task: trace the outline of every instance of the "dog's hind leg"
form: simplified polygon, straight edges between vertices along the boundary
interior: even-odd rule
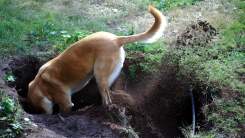
[[[106,106],[112,103],[110,96],[109,84],[108,83],[108,78],[109,75],[106,76],[108,77],[99,74],[100,73],[95,73],[95,75],[96,81],[98,85],[99,91],[102,97],[102,103],[105,107]]]
[[[109,83],[108,81],[111,74],[112,73],[115,66],[114,59],[100,59],[96,61],[94,68],[94,75],[96,79],[96,81],[98,85],[100,93],[102,97],[102,102],[104,106],[106,106],[112,103],[112,101],[110,97]]]

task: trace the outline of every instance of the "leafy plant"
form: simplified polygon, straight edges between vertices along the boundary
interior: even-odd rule
[[[13,74],[11,73],[13,72],[9,72],[5,73],[5,74],[3,78],[5,81],[10,82],[14,82],[15,80],[15,78]]]
[[[15,137],[21,134],[23,129],[22,122],[21,124],[20,117],[21,111],[19,106],[13,99],[6,95],[1,91],[0,92],[0,96],[1,94],[0,101],[0,131],[1,135],[0,137]]]
[[[167,49],[162,41],[161,41],[151,44],[135,43],[129,44],[126,46],[127,54],[128,54],[127,58],[131,64],[130,63],[129,69],[129,73],[131,77],[131,78],[135,78],[137,73],[141,72],[146,73],[152,73],[157,71],[161,64],[161,61],[162,57],[167,50]]]
[[[59,32],[61,33],[56,36],[58,41],[55,42],[54,48],[60,52],[64,50],[71,44],[81,39],[89,34],[89,32],[87,31],[82,30],[80,31],[76,31],[75,33],[71,34],[70,34],[66,31],[61,31]]]

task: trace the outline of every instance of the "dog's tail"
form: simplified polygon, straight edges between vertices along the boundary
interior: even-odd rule
[[[167,20],[165,16],[157,9],[150,5],[148,8],[148,11],[154,16],[155,20],[155,21],[151,28],[147,31],[139,34],[127,36],[119,36],[117,40],[118,44],[121,46],[125,44],[138,41],[142,41],[146,43],[150,43],[154,42],[159,39],[162,35],[167,25]]]

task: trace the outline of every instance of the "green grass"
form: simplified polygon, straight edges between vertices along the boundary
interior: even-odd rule
[[[245,125],[245,85],[242,81],[241,76],[245,74],[244,66],[245,64],[245,55],[244,51],[245,39],[244,32],[245,34],[245,24],[244,19],[245,21],[244,12],[245,10],[244,1],[238,0],[231,1],[237,6],[238,10],[234,13],[237,17],[233,23],[229,25],[223,30],[221,34],[222,38],[217,44],[221,49],[219,50],[223,53],[219,61],[217,61],[216,66],[220,66],[216,74],[214,69],[212,68],[206,73],[210,74],[212,80],[216,80],[224,85],[221,86],[227,86],[231,88],[233,93],[231,97],[225,98],[224,97],[220,98],[216,98],[214,101],[216,108],[212,111],[207,113],[208,120],[214,124],[214,126],[211,133],[215,134],[219,134],[230,137],[238,137],[245,131],[241,129],[241,125]]]
[[[209,112],[208,113],[208,121],[212,122],[214,124],[214,128],[213,126],[211,133],[216,134],[216,135],[219,134],[226,136],[233,137],[239,137],[240,133],[244,132],[242,131],[240,126],[244,124],[245,123],[245,119],[244,117],[245,113],[244,109],[245,105],[245,100],[244,95],[240,97],[231,97],[233,98],[228,100],[226,99],[217,99],[213,102],[216,106],[216,107],[213,111]]]
[[[166,10],[170,10],[178,7],[182,7],[187,5],[191,5],[198,1],[202,1],[200,0],[151,0],[149,1],[153,1],[158,8],[161,9]]]
[[[45,6],[49,1],[24,0],[26,1],[10,0],[0,0],[0,56],[7,56],[15,54],[29,54],[34,51],[30,49],[41,49],[44,51],[48,50],[54,46],[54,47],[60,51],[66,47],[72,42],[68,35],[73,36],[83,34],[89,34],[93,32],[106,31],[116,33],[107,24],[108,22],[112,22],[115,18],[120,18],[127,15],[131,12],[135,12],[142,8],[147,8],[144,3],[148,1],[144,0],[135,0],[131,2],[127,1],[120,1],[116,2],[112,0],[107,0],[107,7],[114,8],[120,7],[119,11],[112,14],[96,14],[98,12],[92,11],[91,16],[95,13],[94,17],[89,17],[86,13],[90,10],[91,2],[89,1],[79,1],[82,6],[78,9],[72,9],[66,8],[67,11],[59,11],[59,10],[50,8],[50,6]],[[61,1],[61,3],[65,3],[65,5],[69,7],[69,3],[72,2]],[[124,32],[116,32],[120,34]],[[126,7],[128,8],[126,11]],[[103,11],[99,11],[99,13]]]
[[[103,30],[107,30],[105,19],[106,21],[105,17],[94,20],[88,19],[87,17],[79,16],[64,15],[63,13],[58,13],[53,11],[47,10],[42,10],[42,2],[28,0],[24,2],[22,2],[15,0],[0,0],[0,55],[3,56],[21,53],[28,54],[31,48],[36,47],[40,49],[46,49],[50,48],[50,45],[60,45],[64,40],[64,35],[60,32],[68,32],[65,34],[73,35],[79,33],[83,33]]]
[[[163,41],[158,41],[158,42],[151,44],[138,43],[134,43],[128,44],[125,48],[127,52],[127,58],[129,62],[131,62],[130,66],[129,67],[129,74],[131,78],[132,79],[136,78],[138,72],[139,73],[140,72],[148,74],[149,73],[154,73],[158,71],[161,64],[161,60],[167,50],[167,47],[165,46]]]

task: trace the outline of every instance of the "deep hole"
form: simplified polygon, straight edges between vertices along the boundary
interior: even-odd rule
[[[165,72],[160,75],[160,79],[157,83],[153,83],[154,87],[144,100],[141,106],[139,111],[134,116],[132,123],[137,130],[141,132],[141,137],[152,137],[150,136],[159,137],[183,137],[182,133],[180,129],[186,125],[190,125],[192,121],[192,112],[191,99],[189,94],[187,90],[188,90],[182,82],[176,79],[175,72],[170,72],[173,70],[169,70],[169,72]],[[149,130],[153,130],[150,133]],[[152,123],[153,125],[149,124]]]
[[[203,128],[196,127],[196,132],[198,132],[198,129],[203,129],[207,130],[206,128],[210,127],[206,120],[202,110],[204,106],[212,102],[210,91],[212,90],[207,90],[207,86],[197,83],[194,86],[192,81],[187,78],[180,79],[178,75],[179,69],[177,65],[171,65],[167,55],[163,60],[161,69],[160,67],[160,72],[149,77],[146,77],[143,75],[137,77],[144,81],[140,82],[139,85],[135,82],[128,82],[129,85],[133,85],[137,87],[130,90],[128,90],[134,93],[134,98],[138,100],[143,99],[138,102],[140,102],[139,109],[135,112],[133,112],[132,119],[131,123],[136,130],[136,132],[140,132],[140,137],[185,137],[182,133],[181,129],[187,126],[192,125],[192,107],[191,96],[190,92],[192,87],[193,88],[192,92],[194,97],[195,102],[196,120],[196,126],[200,126]],[[144,98],[137,98],[142,97]]]

